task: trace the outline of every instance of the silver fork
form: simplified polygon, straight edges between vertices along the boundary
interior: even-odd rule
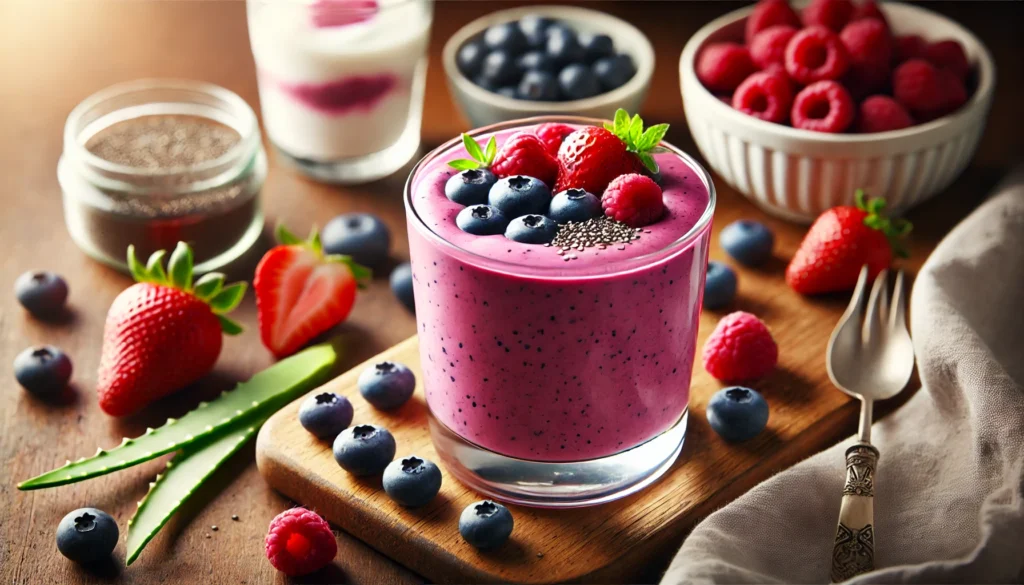
[[[837,583],[874,569],[873,495],[875,468],[880,452],[870,444],[873,402],[893,398],[909,383],[915,361],[913,347],[906,323],[904,274],[901,270],[897,276],[891,305],[889,301],[887,271],[881,272],[874,281],[866,307],[864,301],[868,277],[868,266],[863,266],[849,305],[830,337],[826,358],[827,371],[832,382],[841,391],[860,400],[859,442],[846,451],[846,478],[831,563],[831,581]]]

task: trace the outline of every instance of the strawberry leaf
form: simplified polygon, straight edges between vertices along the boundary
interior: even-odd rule
[[[185,242],[179,242],[171,255],[168,268],[171,283],[174,287],[184,291],[190,291],[192,283],[193,263],[193,256],[191,248]]]
[[[277,224],[275,231],[275,240],[282,245],[290,246],[291,245],[302,245],[304,242],[287,229],[287,227],[283,224]]]
[[[198,279],[195,283],[193,293],[199,298],[206,301],[216,296],[221,290],[224,284],[226,278],[224,274],[215,272],[211,272]]]
[[[485,161],[489,167],[493,162],[496,157],[497,151],[497,145],[495,136],[492,135],[488,141],[486,145],[485,152]]]
[[[146,282],[150,279],[149,274],[144,266],[139,261],[135,254],[135,250],[133,245],[129,245],[127,252],[127,261],[130,273],[136,282]]]
[[[241,325],[222,314],[218,314],[217,317],[221,325],[222,332],[227,335],[235,336],[244,332],[244,328]]]
[[[166,255],[166,251],[162,250],[158,250],[151,255],[147,262],[146,269],[150,280],[155,283],[164,284],[167,282],[167,276],[163,264],[163,260]]]
[[[247,285],[245,282],[238,282],[225,287],[212,298],[209,300],[209,304],[214,313],[219,314],[224,314],[229,312],[238,306],[244,296]]]
[[[449,161],[448,165],[453,168],[460,171],[475,169],[477,169],[481,167],[480,163],[472,160],[464,159],[457,159],[452,161]]]
[[[659,173],[659,166],[652,156],[646,152],[637,153],[637,156],[647,170],[654,174]]]

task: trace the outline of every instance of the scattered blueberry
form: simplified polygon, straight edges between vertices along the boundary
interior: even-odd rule
[[[501,504],[490,500],[484,500],[472,504],[465,508],[459,517],[459,532],[465,540],[476,548],[483,550],[495,548],[504,543],[512,533],[514,525],[514,520],[509,510]]]
[[[531,71],[540,71],[552,74],[558,73],[558,66],[548,54],[542,51],[531,51],[519,57],[516,61],[517,66],[521,72],[525,73]]]
[[[379,266],[387,259],[390,247],[391,239],[389,230],[384,222],[376,216],[368,213],[349,213],[335,217],[325,225],[321,234],[323,249],[327,254],[338,254],[350,256],[356,262],[368,267]]]
[[[543,214],[547,211],[551,198],[550,190],[543,182],[536,178],[519,175],[499,179],[490,189],[488,197],[489,204],[497,209],[509,219],[531,214]]]
[[[476,41],[470,41],[462,46],[457,53],[456,58],[457,65],[462,73],[468,77],[473,78],[480,74],[487,51],[482,42]]]
[[[566,98],[572,100],[584,99],[595,96],[601,93],[601,88],[596,76],[590,67],[580,64],[570,64],[561,71],[558,77],[559,89]]]
[[[517,22],[509,22],[491,26],[484,32],[483,39],[485,45],[492,50],[502,50],[514,55],[519,54],[526,50],[528,46],[527,38],[524,33],[520,28]]]
[[[17,299],[24,308],[37,317],[51,317],[60,313],[63,309],[68,296],[68,286],[64,279],[52,272],[46,271],[39,271],[35,272],[27,272],[20,275],[15,282],[14,290]]]
[[[445,195],[453,202],[466,206],[486,203],[489,190],[498,179],[492,172],[486,169],[468,169],[460,172],[450,177],[445,184]]]
[[[522,17],[518,22],[518,26],[525,36],[529,46],[536,48],[543,47],[546,41],[547,34],[549,27],[555,24],[553,19],[540,15],[532,14]]]
[[[737,386],[723,389],[714,394],[707,405],[706,413],[709,424],[714,431],[727,441],[736,442],[748,440],[759,434],[766,426],[769,416],[769,407],[761,394],[752,389]]]
[[[513,86],[505,86],[497,89],[495,93],[511,99],[518,99],[519,96],[517,88]]]
[[[774,235],[764,224],[751,220],[739,220],[731,223],[723,228],[720,234],[720,244],[727,253],[741,263],[747,266],[757,266],[771,257],[774,243]]]
[[[555,77],[550,73],[539,71],[528,71],[523,77],[517,89],[517,94],[520,99],[535,101],[557,101],[559,97],[559,84]]]
[[[582,222],[602,215],[603,211],[600,199],[594,195],[582,189],[569,189],[555,195],[551,200],[547,216],[558,223],[563,224],[569,222]]]
[[[357,384],[361,394],[374,407],[381,410],[389,410],[397,408],[405,403],[413,394],[416,382],[414,375],[408,367],[398,363],[385,361],[366,368],[359,377]]]
[[[512,84],[518,79],[519,71],[513,56],[506,51],[496,50],[488,54],[484,60],[480,78],[487,83],[492,85],[494,90],[495,88]]]
[[[390,276],[389,281],[392,292],[409,311],[415,314],[415,308],[412,272],[410,263],[406,262],[395,267]]]
[[[54,398],[59,396],[67,386],[72,374],[72,363],[66,354],[58,348],[53,346],[40,346],[26,349],[17,355],[13,364],[14,374],[19,384],[34,395],[45,398]]]
[[[347,398],[328,392],[322,392],[309,397],[302,402],[298,415],[300,423],[306,430],[321,439],[333,439],[352,423],[354,413],[352,405]]]
[[[361,476],[373,475],[382,472],[393,459],[396,451],[395,439],[387,429],[375,425],[363,424],[342,431],[333,442],[333,453],[336,460],[341,467],[354,475]]]
[[[593,70],[601,86],[604,91],[610,91],[622,86],[632,78],[636,72],[636,67],[631,56],[624,54],[619,54],[612,57],[602,58],[595,62],[593,66]]]
[[[117,524],[109,514],[94,508],[82,508],[67,514],[59,523],[56,534],[56,545],[61,554],[74,562],[84,564],[94,563],[109,557],[119,540],[119,530]]]
[[[382,481],[384,490],[391,499],[403,506],[410,507],[418,507],[429,503],[438,493],[442,483],[442,475],[437,465],[431,461],[415,456],[411,456],[390,463],[384,471]]]
[[[505,233],[506,238],[523,244],[542,244],[549,243],[554,239],[559,226],[551,219],[542,215],[531,214],[519,217],[511,221]]]
[[[459,228],[468,233],[475,235],[494,235],[504,233],[509,221],[499,209],[490,205],[475,205],[461,210],[456,217],[456,223]]]
[[[564,66],[570,64],[574,64],[581,63],[584,59],[584,51],[579,42],[575,33],[569,29],[563,27],[559,28],[554,26],[549,28],[546,46],[546,51],[551,58],[558,64]]]
[[[587,63],[593,63],[599,59],[609,57],[614,55],[614,45],[611,37],[605,34],[581,33],[578,37],[579,42],[584,51],[585,59]]]
[[[734,271],[728,266],[720,262],[710,261],[708,264],[704,288],[703,303],[704,308],[711,309],[718,309],[729,305],[735,297],[737,289],[737,277]]]

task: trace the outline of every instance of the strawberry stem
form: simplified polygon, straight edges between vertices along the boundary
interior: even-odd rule
[[[863,221],[866,226],[880,231],[886,236],[895,255],[904,258],[910,256],[902,240],[912,231],[912,223],[902,218],[889,218],[883,212],[886,205],[884,198],[868,198],[864,190],[858,188],[855,192],[855,202],[857,208],[867,213]]]

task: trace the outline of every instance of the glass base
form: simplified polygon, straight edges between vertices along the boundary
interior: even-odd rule
[[[572,462],[535,462],[504,456],[469,442],[457,435],[431,414],[429,418],[431,436],[436,450],[447,468],[457,479],[471,488],[497,500],[522,505],[543,508],[572,508],[598,505],[616,500],[637,492],[652,484],[670,468],[680,453],[685,439],[688,415],[688,409],[675,425],[650,441],[626,451],[603,458]]]

